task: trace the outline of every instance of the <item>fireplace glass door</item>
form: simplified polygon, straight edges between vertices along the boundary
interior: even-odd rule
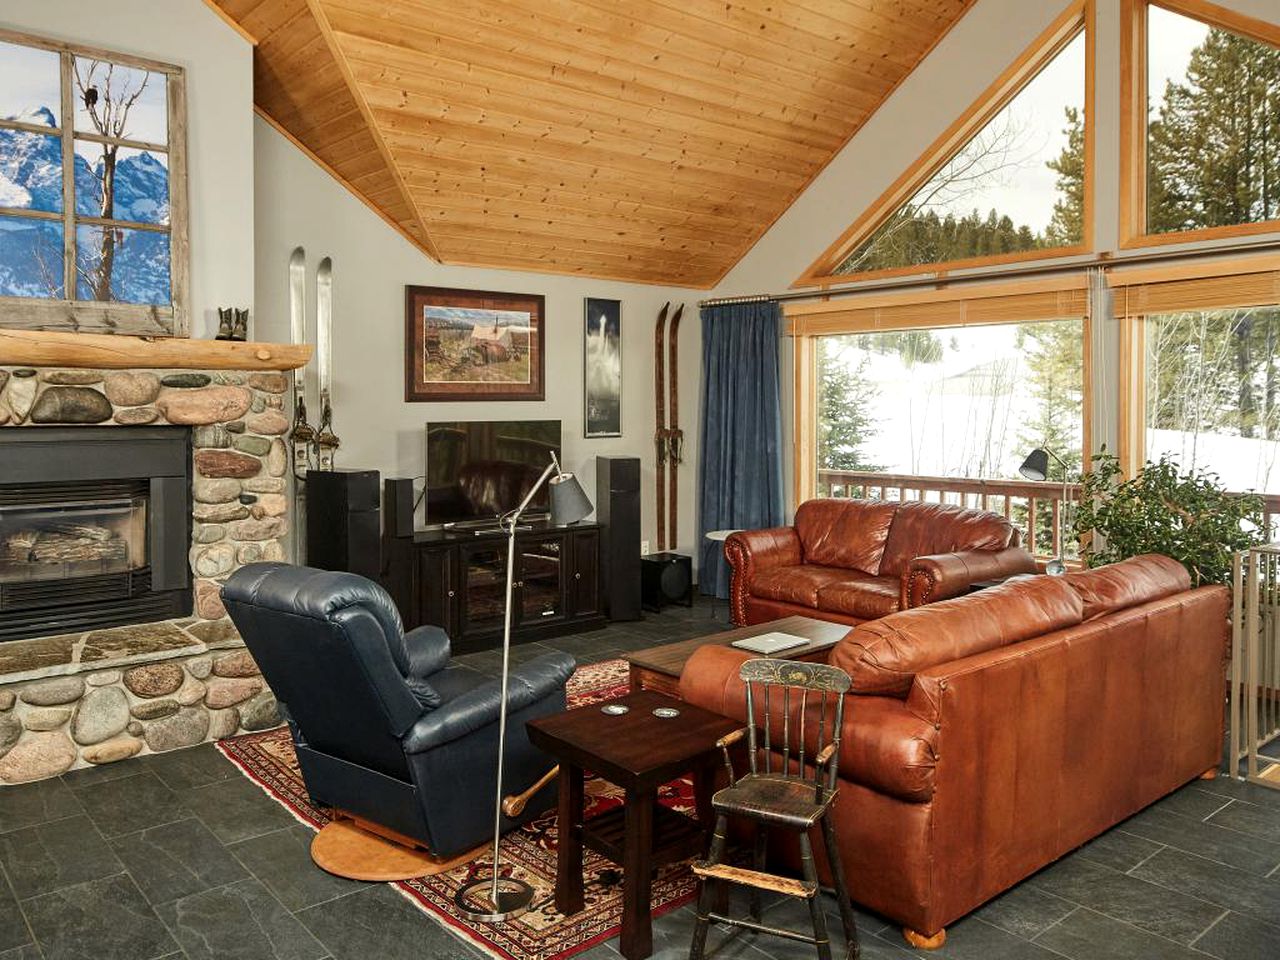
[[[127,573],[147,566],[147,499],[142,495],[95,499],[55,499],[39,504],[0,505],[0,583],[58,580]]]

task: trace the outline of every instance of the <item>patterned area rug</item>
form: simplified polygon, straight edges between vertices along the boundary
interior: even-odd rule
[[[453,907],[454,892],[476,876],[490,876],[491,858],[486,855],[443,874],[393,884],[424,912],[489,955],[507,960],[552,960],[569,957],[619,934],[622,903],[621,868],[589,850],[584,852],[585,909],[574,916],[563,916],[554,909],[556,818],[554,810],[504,837],[501,845],[503,869],[533,885],[536,894],[528,913],[509,923],[489,925],[469,921]],[[303,783],[287,727],[221,741],[217,747],[236,766],[304,824],[317,830],[329,821],[324,812],[312,805]],[[628,666],[622,659],[581,667],[568,682],[568,698],[570,707],[601,702],[628,692]],[[693,900],[696,883],[685,863],[659,869],[652,889],[653,915],[658,916]],[[603,780],[586,779],[586,815],[590,817],[622,803],[622,791]],[[692,785],[688,780],[676,780],[660,790],[659,801],[675,810],[693,811]]]

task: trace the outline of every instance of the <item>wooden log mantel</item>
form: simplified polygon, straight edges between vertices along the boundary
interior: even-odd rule
[[[249,371],[298,369],[310,361],[314,348],[310,345],[175,338],[153,338],[136,336],[0,329],[0,365],[75,368],[242,370]]]

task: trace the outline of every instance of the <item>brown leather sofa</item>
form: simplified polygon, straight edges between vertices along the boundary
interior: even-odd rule
[[[1222,754],[1229,592],[1219,585],[1192,589],[1184,567],[1164,556],[1148,555],[1098,569],[1054,577],[1028,577],[858,626],[833,650],[829,661],[852,675],[839,756],[839,784],[834,816],[851,898],[901,924],[913,944],[938,946],[946,925],[1137,811],[1219,764]],[[704,646],[690,658],[679,684],[685,700],[745,720],[744,691],[736,673],[748,654],[727,646]]]
[[[735,624],[749,625],[798,614],[852,625],[967,592],[973,583],[1036,571],[1032,556],[1020,546],[1018,528],[998,514],[946,504],[845,499],[814,499],[799,505],[793,526],[738,532],[726,539],[725,554],[732,568],[731,609]]]

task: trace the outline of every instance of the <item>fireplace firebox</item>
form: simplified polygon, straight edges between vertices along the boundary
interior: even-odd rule
[[[170,427],[115,427],[94,429],[43,427],[0,430],[0,641],[59,634],[182,617],[191,613],[189,554],[191,522],[191,440],[188,428]]]

